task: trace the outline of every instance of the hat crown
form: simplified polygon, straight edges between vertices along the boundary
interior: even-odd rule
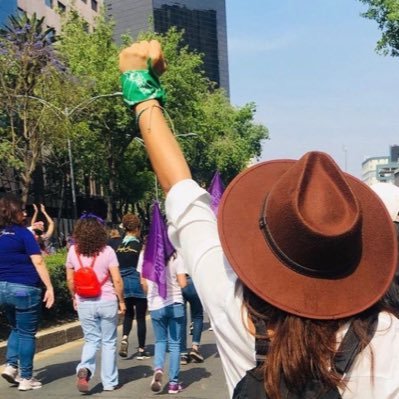
[[[324,278],[338,278],[350,274],[356,266],[361,255],[361,211],[359,203],[346,180],[344,175],[332,159],[326,154],[318,152],[312,152],[306,154],[287,171],[274,185],[266,197],[261,217],[261,226],[268,244],[278,257],[282,260],[283,264],[299,273],[310,276]]]

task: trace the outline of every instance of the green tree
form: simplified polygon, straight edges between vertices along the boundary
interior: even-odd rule
[[[377,42],[376,50],[381,54],[395,56],[393,57],[399,56],[399,0],[359,0],[363,3],[368,5],[368,10],[361,15],[364,17],[376,21],[382,33],[381,39]]]
[[[168,96],[166,110],[170,117],[177,135],[195,133],[195,137],[181,138],[181,143],[193,169],[194,176],[202,183],[208,183],[216,168],[222,172],[225,179],[230,179],[247,165],[252,158],[260,155],[260,142],[267,137],[267,129],[254,123],[255,106],[251,103],[241,107],[233,107],[222,90],[216,90],[213,83],[206,78],[203,69],[202,55],[189,51],[188,47],[183,45],[182,33],[172,29],[163,36],[150,32],[143,33],[139,38],[156,38],[161,41],[169,68],[162,78]],[[84,177],[90,176],[105,185],[109,207],[112,212],[108,219],[116,221],[116,214],[133,208],[144,211],[155,195],[154,178],[142,145],[134,137],[134,121],[132,113],[119,99],[95,101],[87,116],[80,121],[73,140],[81,187],[85,185]],[[71,72],[80,81],[87,83],[89,97],[119,91],[118,50],[112,39],[112,25],[102,15],[97,21],[96,29],[92,32],[87,31],[84,21],[73,11],[66,16],[57,46]],[[126,36],[125,43],[130,44],[133,40]]]
[[[134,124],[132,117],[120,98],[102,98],[92,103],[80,113],[81,119],[80,129],[75,131],[73,139],[75,156],[79,173],[78,180],[83,191],[87,179],[93,179],[102,184],[105,188],[106,199],[108,207],[108,219],[116,221],[120,206],[119,202],[120,182],[118,178],[118,170],[124,158],[124,154],[133,138]],[[99,96],[105,96],[120,91],[118,63],[118,55],[119,51],[113,40],[113,24],[105,20],[104,12],[97,18],[95,31],[88,31],[86,23],[75,10],[71,10],[65,17],[57,46],[70,70],[79,81],[84,82],[88,85],[87,100]]]
[[[5,168],[11,167],[18,171],[22,186],[22,201],[26,203],[34,170],[43,153],[43,146],[49,133],[42,121],[46,118],[46,107],[41,103],[33,99],[42,86],[46,84],[46,80],[64,74],[62,65],[57,58],[52,48],[53,29],[47,29],[44,24],[44,18],[38,19],[35,14],[29,18],[25,13],[17,17],[11,16],[8,25],[0,31],[0,98],[2,123],[0,127],[0,155],[2,159],[1,166]]]

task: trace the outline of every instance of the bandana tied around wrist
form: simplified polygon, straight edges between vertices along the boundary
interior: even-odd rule
[[[165,300],[167,296],[166,265],[168,260],[175,250],[167,235],[166,226],[160,211],[158,202],[154,202],[152,213],[151,224],[149,233],[145,249],[142,271],[143,277],[157,284],[159,295]]]
[[[142,70],[126,71],[121,76],[121,82],[124,100],[129,106],[133,106],[144,101],[152,99],[156,99],[160,102],[161,106],[164,106],[166,99],[166,94],[161,85],[158,77],[151,66],[151,58],[147,62],[147,70]]]

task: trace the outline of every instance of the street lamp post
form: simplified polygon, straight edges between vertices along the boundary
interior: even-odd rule
[[[59,117],[64,118],[69,123],[71,122],[71,118],[73,114],[79,110],[85,109],[90,104],[98,99],[102,98],[106,98],[120,96],[123,94],[120,92],[115,92],[115,93],[99,95],[90,98],[83,101],[70,109],[66,107],[64,110],[39,97],[28,95],[16,95],[15,98],[28,98],[39,102],[50,109]],[[75,178],[73,161],[72,144],[68,130],[67,144],[68,150],[68,157],[70,169],[71,194],[72,198],[73,216],[74,219],[77,219],[77,204],[75,182]]]

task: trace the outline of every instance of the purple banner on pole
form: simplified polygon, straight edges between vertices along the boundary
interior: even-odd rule
[[[158,202],[154,202],[151,221],[150,229],[144,253],[144,258],[142,272],[143,277],[156,283],[158,287],[158,291],[160,296],[165,299],[167,295],[166,270],[165,272],[166,262],[175,250],[167,235],[166,225],[160,210]]]
[[[222,181],[220,173],[216,171],[209,186],[208,191],[210,193],[211,197],[211,208],[215,214],[216,215],[217,215],[219,203],[221,199],[222,195],[224,191],[224,185]]]

